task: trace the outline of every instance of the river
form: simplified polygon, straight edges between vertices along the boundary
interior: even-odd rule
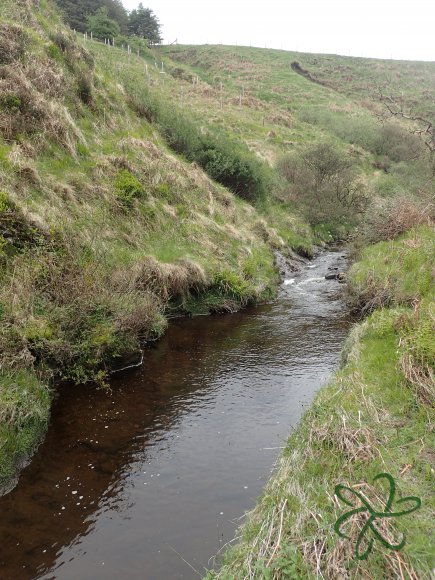
[[[214,561],[210,559],[232,539],[245,511],[253,507],[289,434],[316,393],[338,364],[342,343],[350,324],[339,282],[324,279],[325,274],[345,268],[345,257],[339,252],[325,252],[295,272],[288,271],[276,301],[230,315],[175,319],[162,339],[146,349],[143,366],[111,381],[111,393],[82,386],[61,388],[56,399],[46,440],[23,472],[16,488],[0,500],[0,578],[7,580],[48,579],[77,580],[124,579],[163,580],[199,578]]]

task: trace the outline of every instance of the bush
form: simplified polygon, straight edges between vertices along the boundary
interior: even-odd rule
[[[200,147],[195,153],[195,159],[204,170],[214,179],[231,190],[237,195],[248,201],[253,202],[259,201],[265,197],[269,178],[265,166],[248,151],[244,151],[242,147],[225,141],[209,137],[203,139]]]
[[[368,151],[383,158],[382,163],[388,163],[387,159],[396,162],[409,161],[422,154],[423,150],[421,142],[417,136],[410,133],[399,125],[392,122],[381,126],[375,122],[373,118],[367,117],[355,117],[345,113],[325,109],[309,108],[302,112],[300,116],[301,120],[325,128],[345,141],[350,143],[359,145]]]
[[[324,222],[337,222],[342,223],[349,220],[355,222],[358,215],[362,213],[367,203],[367,198],[363,184],[357,177],[352,160],[329,143],[319,143],[308,148],[300,154],[292,154],[283,156],[277,163],[277,170],[286,181],[289,186],[290,196],[294,198],[302,208],[308,220],[314,225]]]
[[[336,135],[340,138],[349,143],[359,145],[369,151],[374,151],[379,138],[379,127],[373,119],[369,117],[354,117],[346,113],[317,108],[310,108],[303,111],[300,116],[301,120],[324,128]]]
[[[9,200],[9,196],[4,192],[0,190],[0,214],[5,213],[8,211],[12,209],[11,203]]]
[[[77,93],[80,99],[84,104],[89,106],[92,105],[93,99],[93,95],[92,76],[90,72],[83,72],[83,71],[77,74]]]
[[[408,162],[423,154],[423,148],[421,142],[416,135],[410,133],[398,125],[389,123],[380,128],[378,137],[373,148],[373,152],[378,155],[386,157],[395,162]]]
[[[0,108],[12,112],[16,112],[20,110],[22,106],[22,101],[17,95],[9,93],[1,96],[0,103]]]
[[[9,64],[20,59],[24,56],[26,45],[29,41],[29,39],[25,31],[19,26],[2,22],[0,25],[0,65]]]
[[[122,204],[127,207],[131,207],[135,198],[141,197],[145,194],[145,190],[139,180],[127,170],[123,168],[117,175],[115,181],[115,194]]]
[[[175,112],[173,105],[163,101],[159,101],[149,92],[137,92],[137,88],[133,86],[128,86],[130,105],[139,115],[143,116],[149,121],[157,124],[168,145],[176,152],[197,163],[207,172],[209,176],[230,189],[237,195],[251,202],[261,201],[265,196],[271,182],[271,176],[266,165],[259,160],[244,144],[230,140],[224,135],[204,135],[201,130],[189,116]]]

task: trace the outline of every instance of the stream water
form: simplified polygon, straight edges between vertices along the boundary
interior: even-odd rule
[[[270,474],[281,447],[317,391],[338,364],[341,345],[350,323],[338,282],[323,279],[333,268],[344,269],[345,260],[341,253],[325,252],[296,272],[287,272],[277,301],[230,315],[173,320],[165,337],[146,350],[143,366],[113,380],[111,394],[86,387],[65,387],[56,399],[46,440],[22,474],[18,486],[0,501],[0,578],[15,580],[38,578],[72,580],[126,579],[165,580],[199,577],[214,562],[210,559],[232,539],[245,511],[253,507]]]

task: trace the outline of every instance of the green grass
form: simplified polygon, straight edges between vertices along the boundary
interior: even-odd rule
[[[433,276],[435,264],[435,239],[433,227],[421,227],[411,230],[396,240],[383,242],[366,248],[362,251],[361,259],[351,269],[349,273],[349,289],[354,298],[354,303],[367,312],[377,307],[395,304],[417,304],[422,298],[426,297],[433,300],[435,288]]]
[[[40,442],[47,428],[51,399],[51,392],[45,383],[31,372],[23,370],[7,374],[0,373],[0,493],[6,491],[17,471],[17,466],[27,459]]]

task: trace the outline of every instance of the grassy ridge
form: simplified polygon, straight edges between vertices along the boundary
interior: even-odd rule
[[[343,350],[343,366],[328,386],[321,391],[300,425],[289,439],[275,472],[258,504],[242,529],[238,544],[227,553],[224,564],[218,573],[210,573],[209,578],[314,578],[321,574],[325,577],[375,578],[396,577],[429,579],[435,556],[429,539],[433,523],[433,469],[431,463],[434,440],[433,429],[435,354],[433,344],[435,325],[433,269],[435,265],[433,250],[435,237],[433,229],[419,228],[392,242],[378,244],[365,250],[360,261],[350,271],[351,288],[360,305],[366,302],[368,309],[373,309],[374,284],[379,291],[388,288],[388,308],[378,308],[364,321],[355,326]],[[333,495],[337,484],[354,486],[382,511],[385,506],[388,489],[372,482],[377,473],[390,473],[396,480],[399,496],[416,496],[422,499],[422,508],[407,516],[383,521],[378,529],[393,543],[398,543],[401,533],[406,533],[406,544],[402,551],[393,552],[375,540],[372,554],[364,562],[355,559],[355,543],[364,523],[360,513],[354,516],[345,529],[351,540],[340,539],[333,529],[338,517],[349,509]]]

